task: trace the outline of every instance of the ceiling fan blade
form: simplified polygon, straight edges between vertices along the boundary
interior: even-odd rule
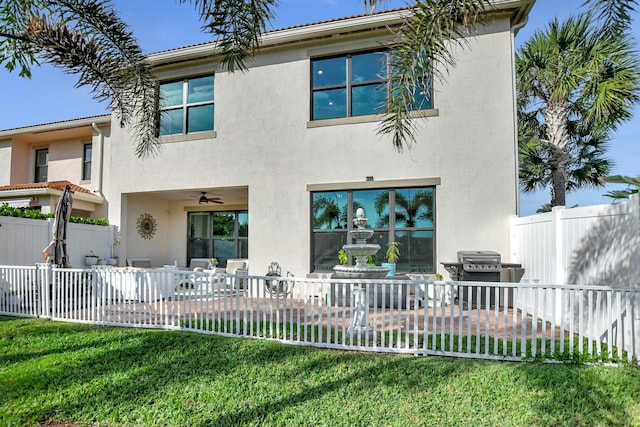
[[[209,203],[210,202],[218,204],[224,204],[224,202],[222,200],[218,199],[209,199]]]

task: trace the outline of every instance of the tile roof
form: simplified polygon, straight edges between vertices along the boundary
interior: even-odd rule
[[[110,120],[111,116],[109,112],[105,114],[97,115],[56,121],[51,122],[34,124],[4,129],[0,129],[0,132],[7,132],[38,127],[51,125],[62,124],[68,124],[72,125],[74,122],[78,122],[93,119],[99,120],[101,119],[106,120]]]
[[[77,193],[93,194],[91,191],[65,180],[63,181],[42,182],[36,183],[18,184],[14,184],[10,185],[0,186],[0,192],[5,191],[18,190],[41,189],[47,188],[51,189],[55,189],[63,191],[66,185],[69,185],[72,192],[74,193],[79,192]]]
[[[382,10],[368,13],[364,13],[356,15],[336,18],[308,23],[289,26],[266,31],[261,35],[267,35],[282,31],[294,29],[314,26],[316,25],[342,21],[360,17],[378,15],[391,12],[395,12],[409,10],[415,8],[412,6],[403,7],[392,9]],[[151,53],[152,54],[156,54],[175,51],[178,50],[215,43],[215,39],[210,41],[208,41],[180,47],[163,50]]]

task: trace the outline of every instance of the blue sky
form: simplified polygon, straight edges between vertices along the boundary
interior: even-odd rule
[[[33,75],[31,80],[21,78],[15,73],[0,69],[0,86],[3,100],[0,115],[0,129],[5,129],[107,113],[107,105],[95,102],[86,88],[75,89],[75,77],[47,65],[32,69]],[[177,0],[112,0],[113,5],[125,21],[130,25],[144,52],[149,53],[210,41],[210,36],[200,32],[200,24],[194,8],[188,4],[180,5]],[[273,27],[278,28],[355,15],[366,12],[360,0],[280,0]],[[611,174],[640,176],[640,149],[636,144],[636,135],[640,127],[640,108],[637,108],[635,116],[630,122],[621,127],[612,139],[608,154],[615,164]],[[582,0],[537,0],[529,18],[527,26],[520,31],[516,38],[516,46],[522,44],[537,30],[541,30],[554,15],[562,19],[581,10]],[[602,196],[607,190],[623,188],[622,186],[610,186],[604,189],[585,190],[567,194],[567,206],[583,206],[611,202],[608,198]],[[521,196],[521,215],[535,214],[536,209],[550,200],[549,191]],[[636,14],[633,31],[636,40],[640,40],[640,15]],[[390,0],[385,3],[386,8],[403,7],[407,3],[403,0]]]

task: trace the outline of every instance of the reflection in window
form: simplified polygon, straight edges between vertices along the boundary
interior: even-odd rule
[[[363,208],[368,221],[367,227],[373,229],[374,233],[368,243],[379,244],[381,248],[375,261],[378,265],[384,261],[384,252],[389,241],[396,241],[400,243],[400,257],[397,264],[398,271],[430,273],[434,272],[435,251],[434,228],[434,187],[414,188],[362,190],[312,193],[312,230],[313,270],[317,272],[331,271],[337,262],[337,252],[345,243],[351,243],[348,231],[353,228],[352,220],[358,208]]]
[[[162,83],[160,87],[160,94],[162,105],[160,112],[160,124],[159,129],[160,135],[167,135],[182,134],[214,130],[214,76],[206,76],[174,82]]]
[[[350,54],[334,57],[313,59],[311,67],[312,105],[312,120],[379,114],[385,111],[388,90],[389,60],[391,53],[387,49],[378,51]],[[431,108],[431,99],[428,81],[417,79],[424,82],[424,86],[415,90],[414,109],[426,109]]]
[[[188,247],[189,259],[194,258],[209,258],[216,257],[220,263],[219,267],[224,267],[229,258],[248,258],[248,211],[225,211],[223,212],[189,212],[189,238]]]
[[[347,213],[347,192],[319,192],[313,194],[313,229],[346,229],[348,220]]]

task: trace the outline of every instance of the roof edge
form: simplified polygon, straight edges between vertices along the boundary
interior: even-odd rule
[[[22,127],[12,128],[0,130],[0,139],[2,139],[16,135],[26,133],[38,133],[69,129],[86,126],[90,126],[93,124],[111,124],[111,114],[106,114],[104,115],[94,116],[46,123],[42,124],[30,125]]]

